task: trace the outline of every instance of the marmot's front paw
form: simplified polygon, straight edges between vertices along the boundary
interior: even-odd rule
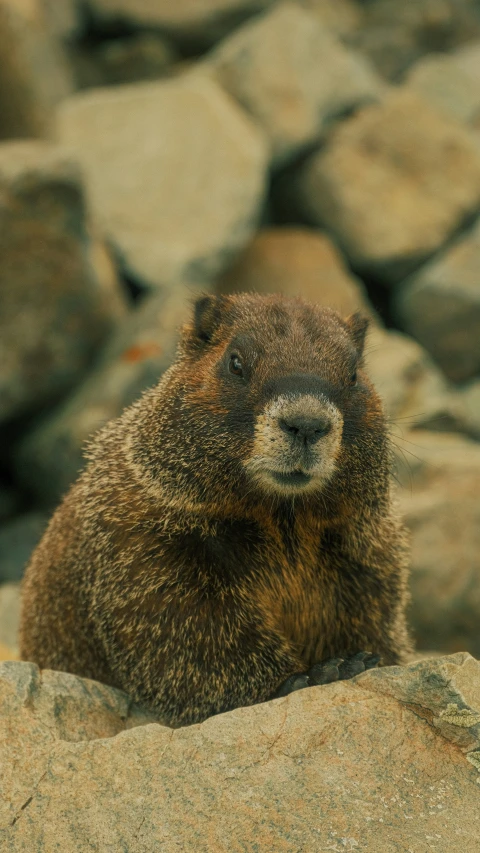
[[[292,692],[306,687],[331,683],[340,680],[346,680],[367,670],[376,667],[380,660],[380,655],[375,655],[368,652],[360,652],[347,658],[332,658],[314,665],[305,673],[295,673],[286,680],[276,693],[276,697],[285,696]]]

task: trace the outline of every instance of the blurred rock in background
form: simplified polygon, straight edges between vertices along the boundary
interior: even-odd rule
[[[480,552],[479,531],[480,433],[480,2],[474,0],[179,0],[0,0],[0,485],[0,646],[14,655],[19,586],[24,566],[54,507],[85,464],[84,448],[89,436],[159,379],[173,358],[179,329],[197,292],[227,293],[242,290],[300,295],[348,314],[361,309],[372,318],[365,364],[383,397],[391,428],[399,498],[412,534],[412,625],[422,648],[480,653]]]

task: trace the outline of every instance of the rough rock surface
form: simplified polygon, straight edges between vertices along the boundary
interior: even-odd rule
[[[480,371],[480,219],[473,229],[404,283],[395,294],[393,303],[396,316],[407,331],[420,341],[440,365],[445,374],[453,380],[459,381],[471,378]]]
[[[406,79],[406,85],[426,100],[432,106],[460,121],[480,126],[480,42],[476,42],[450,55],[428,55],[415,65]]]
[[[358,106],[379,98],[382,91],[382,84],[364,58],[350,54],[317,17],[290,1],[275,6],[272,11],[249,22],[220,44],[206,62],[221,84],[246,109],[265,132],[271,143],[275,164],[283,163],[323,136],[334,119]]]
[[[344,316],[359,309],[371,315],[373,310],[368,301],[363,284],[348,272],[337,249],[327,236],[316,231],[304,228],[266,228],[260,230],[238,259],[217,282],[216,288],[219,293],[229,293],[243,291],[254,291],[260,293],[281,293],[291,296],[301,296],[308,300],[334,308]]]
[[[0,586],[0,645],[4,650],[9,649],[15,657],[18,653],[18,631],[20,616],[20,583],[2,583]]]
[[[454,429],[471,433],[470,425],[467,421],[465,405],[449,387],[442,374],[428,354],[417,342],[403,334],[378,328],[371,328],[368,335],[365,362],[369,374],[384,402],[386,411],[390,420],[393,440],[398,436],[401,444],[401,436],[414,427],[443,431]]]
[[[30,556],[41,537],[47,525],[48,517],[45,513],[34,511],[16,517],[0,526],[0,583],[7,581],[16,581],[21,579]]]
[[[178,327],[186,320],[190,302],[194,294],[192,288],[176,291],[168,301],[161,296],[150,297],[121,325],[99,358],[95,367],[83,384],[79,385],[71,396],[39,422],[20,443],[15,454],[16,472],[21,482],[36,494],[40,505],[53,507],[75,479],[84,464],[84,448],[86,440],[110,419],[116,417],[148,387],[154,385],[173,360],[175,354]]]
[[[5,737],[1,747],[3,795],[0,800],[0,836],[4,853],[62,849],[62,853],[171,850],[223,851],[274,850],[283,853],[311,850],[397,853],[401,850],[423,853],[478,849],[480,830],[479,792],[480,664],[464,653],[455,656],[365,674],[350,682],[308,689],[278,700],[211,718],[202,724],[174,731],[155,724],[139,726],[140,718],[117,691],[64,674],[38,671],[31,664],[5,663],[0,666],[2,710]]]
[[[91,241],[87,231],[81,175],[63,150],[44,142],[7,142],[0,146],[0,393],[0,422],[59,398],[82,376],[99,346],[110,332],[115,322],[125,314],[124,296],[108,274],[104,277],[99,248]]]
[[[49,32],[40,0],[0,0],[0,138],[42,137],[51,134],[55,105],[71,91],[72,83],[66,61],[54,39]]]
[[[448,117],[431,109],[428,104],[406,88],[392,93],[382,104],[366,107],[332,133],[325,147],[308,159],[297,179],[297,191],[305,212],[314,222],[329,228],[354,265],[376,275],[387,283],[398,280],[438,249],[480,205],[480,151],[466,129]]]
[[[95,19],[103,23],[122,23],[139,28],[149,28],[163,30],[181,40],[189,42],[210,43],[220,38],[223,34],[249,16],[261,11],[271,5],[274,0],[200,0],[147,0],[88,0],[88,5]]]
[[[204,282],[224,267],[232,256],[249,238],[255,226],[262,202],[267,161],[267,146],[261,134],[227,95],[214,82],[193,73],[172,81],[139,84],[82,93],[64,102],[58,116],[61,140],[71,147],[85,169],[94,210],[105,232],[120,255],[123,266],[133,278],[148,287],[173,286],[186,277]]]
[[[417,646],[423,649],[441,649],[449,653],[464,649],[480,657],[480,504],[479,500],[480,464],[480,444],[456,436],[436,434],[419,430],[405,435],[405,441],[395,439],[399,448],[405,454],[403,466],[397,466],[404,487],[400,492],[400,508],[412,536],[412,563],[411,582],[412,602],[409,618],[413,627]]]

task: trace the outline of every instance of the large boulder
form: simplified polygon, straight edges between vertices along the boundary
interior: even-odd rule
[[[81,175],[76,165],[64,151],[46,142],[5,142],[0,149],[0,423],[57,400],[83,376],[98,349],[126,310],[125,298],[103,255],[103,250],[91,240],[86,219]]]
[[[120,325],[89,375],[63,403],[39,420],[20,442],[13,455],[17,478],[35,495],[40,505],[53,507],[76,478],[85,462],[84,454],[86,441],[109,420],[116,417],[147,388],[155,384],[174,359],[177,342],[178,327],[186,320],[193,289],[185,288],[165,298],[161,295],[148,298]]]
[[[369,106],[341,124],[330,136],[325,146],[308,159],[297,175],[295,189],[304,212],[313,222],[331,230],[354,266],[388,283],[399,280],[442,246],[473,212],[480,208],[480,151],[473,137],[457,122],[430,108],[426,102],[407,89],[400,89],[387,96],[382,104]]]
[[[391,431],[392,440],[402,447],[402,435],[417,427],[439,431],[457,430],[472,433],[470,422],[467,417],[465,404],[449,386],[442,374],[426,351],[414,340],[398,332],[373,327],[369,330],[365,357],[366,369],[383,400]]]
[[[475,42],[471,45],[468,45],[451,54],[435,54],[427,56],[413,66],[406,80],[406,85],[430,103],[430,105],[460,121],[474,125],[480,120],[480,42]]]
[[[275,165],[280,164],[298,155],[304,149],[322,137],[333,120],[364,103],[378,99],[382,91],[382,84],[364,58],[347,51],[317,17],[292,2],[283,2],[274,7],[272,11],[249,22],[220,44],[207,59],[207,66],[226,90],[246,109],[265,132],[271,143]]]
[[[6,735],[1,746],[2,775],[0,805],[0,826],[3,853],[25,853],[36,850],[84,853],[91,851],[196,850],[200,853],[219,851],[377,851],[392,853],[402,850],[448,853],[460,849],[476,851],[480,834],[479,788],[480,750],[480,664],[465,653],[451,657],[366,673],[352,681],[307,689],[266,704],[240,709],[176,731],[155,724],[141,725],[141,715],[119,691],[62,673],[40,672],[31,664],[11,662],[0,664],[0,712]]]
[[[29,0],[23,3],[16,0],[0,0],[0,138],[42,137],[51,135],[55,106],[72,90],[72,82],[66,60],[54,38],[49,31],[42,6],[43,0]]]
[[[222,270],[253,233],[262,206],[267,163],[267,146],[261,134],[218,85],[203,76],[194,73],[169,81],[101,89],[80,94],[64,102],[59,114],[60,139],[72,148],[85,170],[93,208],[102,227],[116,250],[127,273],[143,286],[153,288],[173,286],[186,277],[203,283]]]
[[[369,303],[363,284],[348,271],[336,247],[326,235],[306,228],[291,227],[287,228],[265,228],[259,231],[238,259],[215,284],[218,293],[230,293],[246,291],[254,291],[260,293],[281,293],[288,296],[301,296],[310,301],[334,308],[344,316],[359,310],[372,315],[373,310]]]
[[[269,7],[275,0],[200,0],[144,0],[87,0],[87,4],[94,23],[103,27],[122,25],[131,28],[161,30],[190,45],[209,45],[250,16]]]
[[[412,543],[412,570],[411,579],[412,601],[410,617],[418,647],[453,652],[464,649],[480,657],[480,505],[479,501],[480,463],[480,444],[456,436],[435,434],[419,430],[405,435],[404,440],[397,440],[398,452],[403,451],[408,462],[408,470],[401,473],[404,487],[399,493],[400,507],[411,533]]]
[[[438,257],[434,259],[400,286],[394,295],[393,308],[395,315],[405,329],[419,341],[431,354],[448,377],[456,381],[469,379],[480,372],[480,219],[475,226]]]

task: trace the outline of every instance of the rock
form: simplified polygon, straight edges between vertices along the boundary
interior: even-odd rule
[[[186,279],[204,283],[225,267],[233,256],[247,241],[255,227],[262,203],[267,161],[267,147],[261,135],[239,109],[214,82],[194,73],[167,82],[147,83],[82,93],[64,102],[60,111],[60,135],[63,142],[71,146],[86,172],[93,208],[106,234],[116,249],[129,276],[148,287],[173,286]]]
[[[0,585],[0,644],[3,648],[5,654],[5,649],[9,649],[13,655],[18,656],[18,632],[20,616],[20,583],[4,583]]]
[[[275,701],[213,717],[202,724],[173,731],[158,725],[140,725],[119,691],[61,673],[43,672],[41,682],[36,668],[26,663],[5,663],[0,666],[2,715],[8,734],[2,746],[3,785],[0,818],[5,853],[61,849],[63,853],[81,853],[88,850],[163,850],[229,851],[252,850],[288,853],[295,851],[404,851],[450,853],[459,848],[475,851],[480,833],[477,760],[480,729],[480,664],[464,653],[453,657],[387,669],[357,677],[354,681],[307,689]]]
[[[248,17],[269,7],[274,0],[196,0],[154,0],[87,0],[94,22],[102,26],[122,25],[131,28],[159,30],[190,46],[202,47],[213,43]]]
[[[362,21],[363,16],[363,12],[354,0],[299,0],[300,5],[319,18],[322,24],[332,31],[341,38],[347,40],[356,32]]]
[[[467,380],[480,372],[480,219],[473,228],[403,284],[394,295],[393,310],[401,325],[427,349],[450,379],[457,381]]]
[[[35,547],[39,541],[47,525],[48,515],[37,511],[33,511],[16,517],[0,526],[0,583],[7,581],[17,581],[22,578],[26,565]]]
[[[418,647],[452,652],[465,649],[480,657],[480,634],[478,630],[480,619],[480,506],[478,498],[478,485],[480,481],[480,444],[456,436],[435,434],[419,431],[408,434],[405,444],[398,444],[405,449],[409,469],[402,477],[405,487],[400,493],[400,507],[412,535],[412,569],[411,580],[412,602],[410,617]]]
[[[354,34],[352,42],[366,54],[380,72],[389,79],[394,80],[401,78],[410,65],[425,54],[434,51],[447,51],[469,40],[480,37],[480,9],[477,0],[415,0],[415,2],[397,2],[397,0],[371,0],[361,3],[363,15],[360,26]]]
[[[40,0],[41,6],[44,12],[48,25],[49,29],[56,38],[67,42],[69,47],[71,42],[75,39],[79,38],[83,34],[84,24],[83,16],[80,1],[78,0],[48,0]]]
[[[459,397],[462,407],[463,416],[469,432],[475,439],[480,440],[480,379],[471,382],[459,392]]]
[[[274,7],[272,11],[249,22],[220,44],[207,59],[207,65],[224,88],[246,109],[265,132],[271,143],[275,165],[282,164],[322,137],[333,120],[364,103],[378,99],[382,91],[382,85],[364,59],[349,53],[317,17],[292,2],[286,2]]]
[[[422,97],[432,106],[457,120],[474,125],[476,121],[480,121],[480,41],[449,55],[440,54],[427,56],[414,65],[406,80],[406,86]]]
[[[337,309],[344,317],[358,309],[372,315],[373,310],[369,303],[363,284],[348,272],[337,249],[326,235],[304,228],[266,228],[260,230],[238,259],[217,282],[216,288],[219,293],[230,293],[242,291],[254,291],[260,293],[281,293],[291,296],[301,296],[308,300]]]
[[[40,0],[25,0],[20,3],[16,0],[0,0],[0,138],[43,137],[51,134],[55,105],[72,90],[72,84],[65,58],[55,40],[49,33]]]
[[[404,432],[416,427],[441,431],[459,430],[469,432],[464,406],[449,386],[427,352],[415,341],[400,333],[372,327],[368,335],[365,360],[367,370],[375,386],[382,397],[391,426],[392,440],[396,442],[398,436],[400,443]]]
[[[67,400],[39,421],[21,441],[14,453],[15,472],[19,480],[34,493],[42,506],[53,507],[76,478],[84,463],[84,450],[87,439],[109,420],[120,415],[123,409],[130,404],[148,387],[153,386],[173,361],[177,342],[177,330],[187,317],[189,300],[193,299],[193,290],[186,289],[174,293],[169,299],[159,296],[151,297],[143,302],[119,328],[99,358],[95,367],[84,381]]]
[[[305,212],[313,222],[329,229],[346,253],[353,265],[388,284],[399,280],[440,248],[446,241],[480,205],[480,152],[472,136],[456,122],[430,108],[428,104],[407,89],[400,89],[387,97],[382,104],[366,107],[332,133],[324,148],[307,160],[297,177],[296,191]]]
[[[31,412],[45,404],[56,401],[83,376],[100,344],[107,337],[117,320],[125,314],[125,300],[117,282],[101,274],[106,263],[99,265],[101,250],[91,240],[87,230],[81,177],[76,166],[63,150],[46,142],[8,142],[0,146],[0,250],[2,261],[0,268],[0,422]]]

